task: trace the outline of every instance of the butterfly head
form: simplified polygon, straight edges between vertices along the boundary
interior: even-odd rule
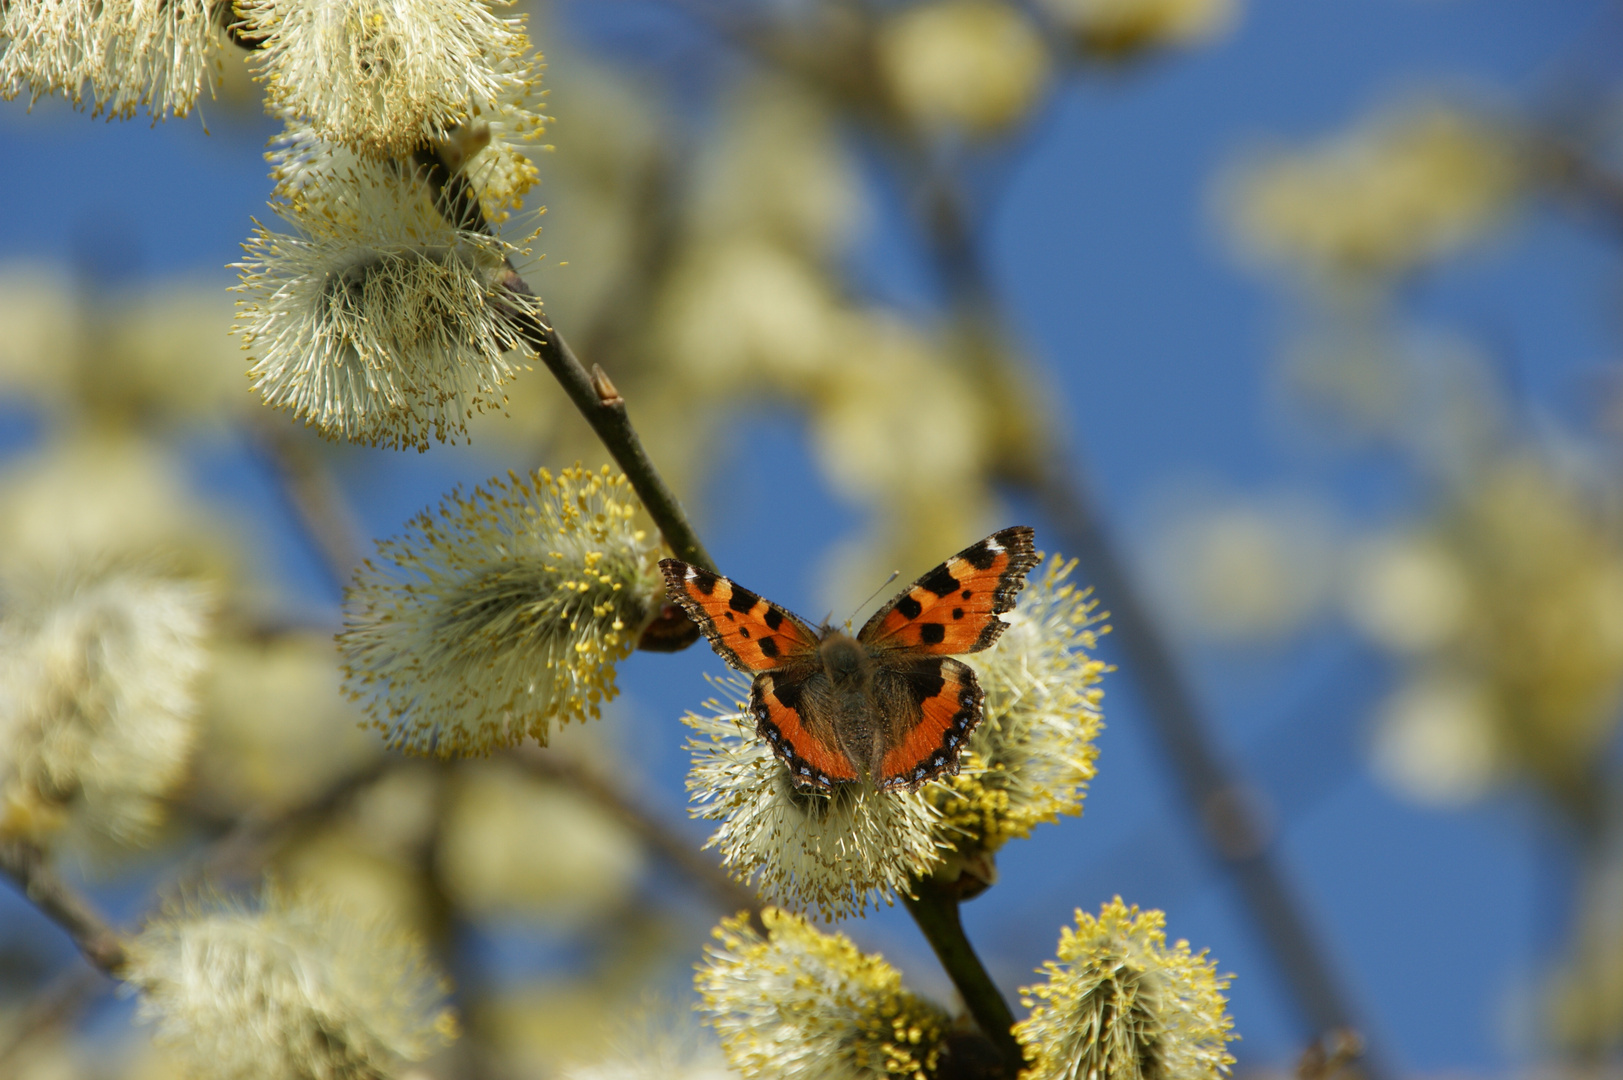
[[[867,650],[854,638],[836,629],[825,633],[819,645],[819,656],[829,677],[837,686],[850,685],[866,685],[872,678],[872,664]]]

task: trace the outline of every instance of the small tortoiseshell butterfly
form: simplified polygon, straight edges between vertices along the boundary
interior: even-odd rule
[[[749,705],[758,730],[788,767],[796,786],[830,789],[837,784],[869,781],[882,790],[916,787],[941,773],[957,774],[961,744],[982,718],[983,693],[971,668],[949,656],[988,649],[1007,627],[999,616],[1013,607],[1026,575],[1038,563],[1031,527],[1005,528],[948,559],[878,610],[854,637],[827,625],[816,631],[799,617],[720,576],[672,558],[660,561],[670,596],[685,609],[723,659],[740,671],[755,672]]]

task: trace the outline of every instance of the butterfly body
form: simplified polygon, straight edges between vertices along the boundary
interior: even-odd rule
[[[854,637],[834,627],[815,630],[795,615],[722,577],[673,559],[661,561],[670,595],[689,613],[721,656],[736,668],[755,673],[749,706],[759,731],[786,765],[796,786],[829,789],[841,783],[868,783],[883,789],[915,787],[934,776],[957,771],[961,746],[981,717],[982,694],[972,668],[944,654],[980,651],[994,643],[1006,624],[997,616],[1010,609],[1028,571],[1037,561],[1030,528],[1017,527],[1000,531],[941,564],[879,610]]]

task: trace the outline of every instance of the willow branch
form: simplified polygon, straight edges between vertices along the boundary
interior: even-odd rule
[[[679,559],[712,571],[717,569],[675,495],[654,466],[630,420],[625,401],[604,371],[595,365],[590,374],[544,315],[523,313],[520,318],[522,336],[543,361],[627,477],[667,544]],[[508,289],[519,296],[533,295],[516,273],[509,272]]]
[[[107,985],[99,970],[76,966],[72,970],[62,973],[43,989],[35,994],[14,1021],[10,1031],[0,1038],[0,1076],[11,1075],[7,1070],[8,1064],[33,1041],[58,1029],[77,1013]]]
[[[88,901],[61,879],[49,865],[44,852],[34,844],[21,840],[0,841],[0,872],[8,876],[32,904],[67,933],[88,961],[96,968],[109,976],[116,978],[128,959],[122,939]]]
[[[1028,436],[1028,444],[998,463],[1003,480],[1034,495],[1068,551],[1085,565],[1103,605],[1111,612],[1112,635],[1125,655],[1124,669],[1137,685],[1172,773],[1210,854],[1233,875],[1256,925],[1310,1030],[1317,1032],[1355,1028],[1354,1009],[1272,851],[1271,829],[1258,815],[1250,786],[1221,754],[1171,649],[1106,531],[1081,473],[1069,464],[1074,455],[1050,436]],[[999,325],[998,307],[960,200],[939,180],[927,204],[926,232],[932,237],[934,257],[954,305],[972,319]],[[999,382],[1006,388],[1015,380],[989,350],[976,350],[978,365],[1003,367]],[[1379,1074],[1373,1060],[1365,1059],[1365,1072]]]
[[[754,891],[737,882],[712,860],[696,850],[688,838],[675,832],[603,777],[581,763],[554,752],[520,752],[515,756],[532,775],[564,785],[586,798],[621,824],[659,858],[704,889],[728,912],[747,910],[759,929],[761,904]]]
[[[946,887],[927,877],[914,882],[915,896],[903,898],[906,906],[951,979],[971,1016],[1002,1058],[1006,1077],[1014,1078],[1025,1066],[1024,1054],[1011,1029],[1015,1022],[1010,1008],[976,954],[962,926],[958,898]]]
[[[1068,552],[1081,560],[1110,616],[1111,633],[1127,657],[1123,668],[1138,686],[1169,766],[1210,853],[1233,874],[1262,937],[1312,1031],[1353,1028],[1353,1009],[1273,855],[1269,826],[1256,814],[1256,800],[1245,797],[1251,788],[1222,756],[1166,640],[1105,529],[1080,472],[1068,464],[1075,454],[1038,436],[1018,454],[998,464],[1004,480],[1035,495]],[[939,179],[927,202],[927,232],[932,238],[935,259],[954,305],[976,320],[999,322],[997,303],[960,199]],[[980,363],[1008,366],[983,352]]]
[[[380,756],[339,777],[305,801],[295,804],[269,816],[244,815],[240,817],[202,853],[191,869],[181,874],[167,892],[172,896],[178,896],[197,884],[216,876],[245,876],[263,867],[277,839],[331,816],[384,777],[399,764],[398,759]]]
[[[299,439],[295,429],[278,417],[268,416],[253,421],[255,440],[275,470],[283,498],[318,555],[330,582],[341,596],[350,583],[355,567],[362,561],[361,530],[338,483],[310,446]]]
[[[672,550],[685,561],[710,569],[716,569],[679,503],[654,466],[631,423],[623,398],[599,366],[589,373],[549,322],[528,303],[515,306],[513,314],[523,337],[549,369],[625,473]],[[1011,1031],[1013,1016],[964,935],[957,913],[957,901],[928,882],[919,884],[919,897],[907,905],[955,982],[972,1013],[1007,1064],[1011,1076],[1017,1074],[1023,1061]],[[488,232],[490,228],[464,175],[451,170],[440,153],[425,148],[414,159],[433,188],[442,214],[459,228]],[[696,868],[697,855],[605,785],[592,783],[588,773],[566,771],[562,773],[680,865]],[[535,294],[510,265],[503,285],[514,294],[529,299]],[[759,902],[729,881],[730,902],[741,902],[759,922]]]
[[[507,291],[525,302],[512,305],[510,313],[523,340],[544,363],[628,479],[673,553],[684,561],[715,571],[715,566],[676,497],[651,460],[629,418],[625,400],[603,369],[595,364],[590,373],[535,303],[536,294],[509,263],[502,282]],[[492,230],[465,175],[450,168],[442,154],[435,148],[423,148],[414,155],[414,162],[434,191],[440,211],[456,228],[488,234]]]
[[[13,880],[35,906],[68,932],[97,971],[116,977],[126,958],[122,940],[89,904],[52,872],[39,848],[20,841],[0,843],[0,870]],[[238,873],[262,864],[269,839],[330,813],[383,775],[389,762],[380,760],[340,779],[318,795],[270,819],[243,818],[203,853],[196,866],[164,891],[176,897],[188,887],[215,873]],[[95,973],[81,969],[63,974],[34,997],[20,1019],[14,1037],[0,1040],[0,1066],[4,1066],[34,1035],[60,1025],[100,989]]]

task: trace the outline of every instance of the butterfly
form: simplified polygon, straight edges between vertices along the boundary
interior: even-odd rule
[[[1038,562],[1031,527],[1006,527],[948,559],[880,608],[853,637],[826,624],[817,631],[796,615],[710,571],[670,558],[660,563],[670,597],[686,611],[727,664],[754,675],[749,707],[759,732],[788,768],[796,787],[829,790],[839,784],[867,782],[882,790],[914,788],[938,775],[958,773],[960,748],[982,717],[983,694],[972,668],[950,656],[988,649],[1008,626],[999,616],[1013,607],[1026,575]]]

